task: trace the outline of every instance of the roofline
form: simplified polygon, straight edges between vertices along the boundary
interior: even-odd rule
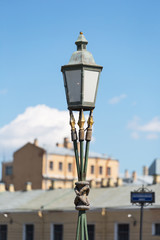
[[[46,150],[45,149],[35,145],[32,143],[29,142],[27,143],[14,152],[13,155],[18,152],[23,148],[28,145],[31,145],[36,148],[40,149],[44,151],[45,154],[46,152]]]
[[[33,213],[37,214],[39,210],[45,213],[50,212],[48,213],[63,212],[75,212],[75,209],[73,205],[73,208],[59,209],[43,209],[39,208],[35,209],[8,209],[4,210],[6,209],[2,210],[4,211],[0,210],[1,215],[2,214],[6,213],[19,214],[24,214],[28,213],[33,214]],[[127,206],[107,207],[99,206],[101,207],[95,207],[95,208],[91,206],[90,208],[90,212],[101,212],[103,208],[104,210],[105,208],[106,212],[108,211],[125,211],[132,210],[139,211],[140,207],[138,206],[132,206],[127,205]],[[153,210],[160,210],[160,205],[156,206],[152,205],[151,207],[144,208],[144,211],[155,209]]]
[[[13,160],[11,161],[3,162],[5,161],[1,162],[2,166],[4,164],[13,164]]]
[[[118,161],[120,160],[109,157],[97,156],[90,156],[89,154],[88,158],[91,159],[95,158],[96,159],[100,159],[114,161],[120,162]],[[47,155],[54,155],[63,156],[67,156],[74,157],[75,156],[74,153],[74,149],[73,151],[73,155],[71,154],[56,153],[52,152],[54,153],[47,153]]]

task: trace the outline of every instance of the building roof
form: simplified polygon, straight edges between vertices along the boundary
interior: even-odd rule
[[[149,174],[152,175],[160,175],[160,158],[156,158],[158,159],[155,159],[152,163],[149,168]]]
[[[49,156],[50,154],[61,155],[65,155],[74,156],[74,150],[72,149],[70,149],[62,147],[56,147],[56,146],[51,150],[53,151],[48,152]],[[116,160],[112,158],[111,158],[105,154],[97,153],[93,152],[89,152],[89,157],[92,158],[97,158],[106,159],[110,158],[112,160]]]
[[[25,148],[29,146],[31,147],[35,147],[33,148],[38,149],[42,151],[42,152],[46,152],[47,151],[43,148],[38,146],[33,143],[33,144],[29,142],[27,143],[20,148],[14,152],[14,155]]]
[[[0,193],[0,213],[15,212],[28,212],[41,210],[46,211],[71,211],[75,210],[74,205],[75,194],[73,189],[57,189],[53,190],[33,190],[29,191],[5,192]],[[96,210],[104,208],[111,209],[125,209],[137,208],[137,206],[133,206],[130,202],[130,192],[138,189],[137,187],[129,186],[121,186],[123,187],[107,188],[99,188],[91,189],[89,196],[89,198],[91,205],[91,210]],[[148,187],[148,189],[155,192],[155,203],[148,208],[160,208],[160,184],[156,184]]]
[[[144,185],[142,184],[147,185],[151,185],[153,182],[153,176],[145,175],[141,175],[143,176],[137,176],[136,180],[134,181],[132,177],[127,178],[123,178],[123,184],[126,185],[133,185],[131,186]]]

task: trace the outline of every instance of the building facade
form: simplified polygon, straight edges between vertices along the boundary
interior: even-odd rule
[[[54,148],[53,153],[49,153],[44,149],[38,146],[38,142],[36,139],[32,145],[32,143],[28,143],[14,153],[12,162],[6,162],[2,163],[2,182],[6,183],[6,188],[8,189],[12,186],[14,186],[15,190],[21,190],[25,189],[25,185],[30,182],[33,189],[65,188],[70,188],[74,187],[74,184],[77,179],[77,173],[75,160],[74,156],[74,152],[71,144],[66,137],[62,145],[59,144]],[[110,185],[120,184],[120,180],[118,179],[119,171],[119,164],[118,160],[112,159],[101,154],[90,153],[88,164],[87,179],[93,187],[98,187]]]
[[[68,240],[75,239],[78,212],[74,208],[73,202],[75,195],[73,189],[56,189],[52,190],[35,190],[11,192],[5,191],[0,193],[1,196],[0,201],[0,239],[4,240]],[[90,195],[91,209],[87,213],[88,230],[89,234],[89,240],[132,240],[139,239],[140,221],[140,207],[132,206],[130,202],[130,191],[133,191],[133,187],[116,187],[111,188],[98,188],[92,189]],[[156,202],[151,206],[144,207],[143,220],[143,239],[148,240],[156,240],[160,239],[160,209],[159,205],[160,197],[159,192],[160,184],[149,186],[149,190],[154,190],[156,197]]]

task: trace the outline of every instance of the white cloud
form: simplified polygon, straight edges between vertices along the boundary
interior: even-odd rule
[[[128,96],[125,94],[123,94],[119,96],[116,96],[112,98],[107,102],[110,104],[116,104],[120,102],[121,100],[126,98]]]
[[[158,139],[158,134],[149,134],[145,137],[150,140],[154,139]]]
[[[140,126],[140,130],[146,132],[160,132],[160,118],[156,117],[154,118],[148,123],[142,126]]]
[[[134,131],[131,133],[131,137],[135,139],[137,139],[140,137],[135,137],[136,135],[138,136],[139,134],[144,135],[146,139],[155,139],[159,138],[160,128],[160,118],[158,117],[156,117],[151,120],[147,123],[143,124],[139,123],[141,122],[140,118],[136,117],[134,117],[132,121],[129,122],[128,127],[130,129]]]
[[[19,115],[11,122],[0,129],[0,143],[1,149],[0,155],[2,156],[5,152],[5,155],[11,154],[14,151],[28,142],[33,142],[34,138],[38,138],[39,144],[41,146],[48,149],[52,149],[57,142],[62,142],[64,137],[70,137],[69,113],[68,111],[60,111],[56,109],[49,107],[45,105],[40,105],[33,107],[28,107],[25,112]]]

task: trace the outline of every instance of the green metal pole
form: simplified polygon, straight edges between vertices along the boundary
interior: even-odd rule
[[[89,149],[90,141],[87,141],[86,144],[85,157],[84,168],[83,172],[84,180],[86,179],[87,169],[88,161]]]
[[[80,141],[80,180],[83,181],[83,157],[84,159],[83,146],[84,146],[83,141]]]
[[[85,212],[84,214],[85,211],[80,211],[81,213],[81,233],[80,240],[84,240],[84,216]]]
[[[89,240],[88,237],[87,227],[86,214],[85,210],[81,210],[80,212],[79,210],[78,220],[77,227],[76,240]]]
[[[78,123],[79,127],[79,133],[80,151],[80,155],[78,152],[77,143],[77,138],[72,133],[73,137],[72,136],[74,148],[76,162],[78,177],[78,181],[79,181],[76,186],[77,188],[76,187],[76,192],[81,190],[84,189],[80,187],[80,190],[77,186],[84,186],[83,185],[83,181],[87,180],[86,179],[87,168],[88,162],[89,149],[89,145],[91,138],[91,128],[92,124],[91,113],[90,114],[89,124],[90,128],[87,132],[86,142],[85,159],[84,158],[84,126],[85,120],[83,112],[83,110],[81,110],[79,114],[79,119]],[[85,210],[87,206],[84,206],[83,208],[83,203],[80,202],[80,205],[76,205],[76,208],[79,212],[78,216],[77,229],[76,236],[76,240],[89,240],[88,238],[87,221],[86,214],[86,210]],[[73,133],[75,133],[75,121],[72,112],[70,113],[71,117],[71,124]],[[76,193],[77,195],[75,202],[81,195],[79,195]]]
[[[88,235],[87,222],[87,218],[85,213],[84,218],[85,216],[84,220],[85,234],[85,240],[89,240]]]
[[[80,210],[78,216],[77,229],[76,236],[76,240],[79,240],[80,231],[81,219],[80,214]]]
[[[77,172],[78,176],[78,180],[80,180],[80,170],[79,161],[79,157],[77,145],[77,140],[75,140],[74,142],[73,140],[74,150],[76,162]]]

